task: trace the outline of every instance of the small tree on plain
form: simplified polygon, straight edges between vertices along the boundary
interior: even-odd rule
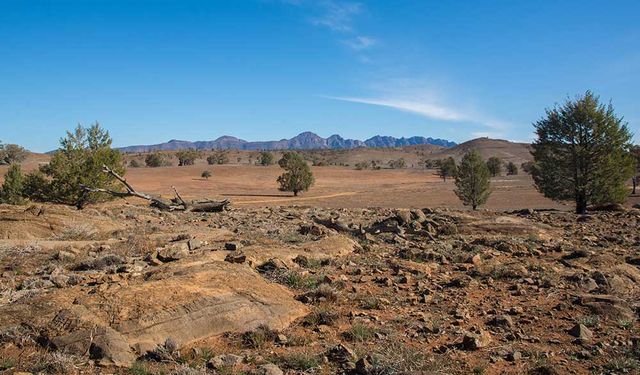
[[[201,177],[207,180],[212,176],[211,172],[207,170],[206,170],[202,172]]]
[[[22,147],[18,145],[14,144],[8,144],[4,145],[0,142],[0,164],[7,164],[20,163],[25,160],[27,155],[27,151]]]
[[[447,159],[440,161],[438,171],[438,175],[446,182],[447,177],[453,177],[455,176],[457,171],[457,167],[455,161],[452,157],[447,158]]]
[[[502,162],[500,158],[496,157],[491,157],[487,160],[486,164],[492,177],[496,177],[497,176],[501,173],[502,167]]]
[[[475,210],[486,202],[490,194],[490,171],[480,155],[475,149],[465,154],[457,171],[455,184],[456,186],[455,193],[465,206],[470,206]]]
[[[290,191],[294,193],[294,196],[297,196],[299,192],[308,190],[313,184],[315,180],[308,164],[300,155],[294,152],[285,152],[277,164],[286,171],[276,180],[279,184],[279,190],[284,191]]]
[[[141,166],[140,162],[137,159],[133,159],[129,162],[129,166],[132,168],[137,168],[141,167]]]
[[[208,156],[206,160],[209,165],[213,165],[217,164],[219,165],[228,164],[229,162],[228,150],[214,150],[213,154]]]
[[[25,200],[23,196],[23,176],[21,172],[21,168],[19,164],[12,164],[9,168],[4,177],[4,181],[2,186],[0,189],[0,202],[3,203],[15,205],[24,204]]]
[[[200,157],[200,152],[194,149],[191,149],[187,150],[178,151],[175,156],[177,157],[179,162],[177,166],[184,166],[193,165],[195,164],[195,160]]]
[[[158,152],[148,154],[145,158],[145,166],[154,168],[159,167],[166,166],[168,163],[164,155]]]
[[[518,168],[515,163],[509,161],[506,167],[507,175],[517,175],[518,173]]]
[[[271,152],[265,151],[264,151],[260,153],[259,157],[259,161],[260,165],[264,166],[268,166],[273,164],[274,162],[274,156]]]
[[[576,203],[576,213],[585,214],[588,204],[600,204],[623,203],[628,194],[626,183],[634,172],[634,161],[631,152],[631,135],[622,117],[617,116],[611,103],[607,105],[601,104],[598,97],[588,90],[584,95],[572,100],[568,100],[561,106],[546,110],[546,116],[534,124],[537,136],[532,152],[535,162],[532,174],[537,188],[547,197],[560,200],[574,199]]]
[[[398,159],[389,161],[388,164],[390,168],[395,169],[402,169],[406,167],[406,161],[402,158]]]

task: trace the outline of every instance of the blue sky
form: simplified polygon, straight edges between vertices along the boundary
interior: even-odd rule
[[[398,136],[421,135],[463,141],[484,135],[511,140],[532,140],[532,123],[542,116],[544,109],[590,88],[615,106],[640,141],[640,2],[619,0],[601,1],[466,1],[390,0],[365,1],[317,0],[139,1],[48,1],[0,0],[0,140],[40,151],[53,150],[66,129],[98,121],[111,132],[116,146],[161,142],[171,139],[206,140],[227,134],[250,140],[281,139],[309,129],[324,137],[335,133],[359,139],[378,134]]]

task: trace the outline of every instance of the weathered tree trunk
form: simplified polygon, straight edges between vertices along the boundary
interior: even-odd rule
[[[576,213],[581,215],[586,214],[587,208],[587,202],[586,193],[582,192],[579,192],[576,196]]]
[[[229,200],[216,201],[212,200],[205,200],[188,202],[182,199],[176,188],[173,187],[175,198],[170,201],[166,201],[158,197],[155,197],[148,194],[136,191],[126,180],[126,179],[115,172],[105,165],[103,165],[103,172],[110,175],[119,181],[124,185],[126,191],[123,192],[100,188],[96,188],[80,185],[87,193],[103,193],[122,198],[129,197],[136,197],[151,201],[150,206],[167,211],[181,211],[204,212],[220,212],[226,209],[230,202]]]

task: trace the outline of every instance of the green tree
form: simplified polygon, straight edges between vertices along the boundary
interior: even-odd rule
[[[490,194],[490,173],[486,164],[482,159],[481,155],[475,150],[470,150],[463,158],[457,172],[455,179],[456,188],[455,193],[466,206],[472,206],[473,210],[476,210],[478,206],[483,205],[487,200]]]
[[[507,175],[517,175],[518,173],[518,168],[516,164],[510,161],[507,165],[506,167]]]
[[[110,176],[102,172],[103,165],[108,166],[117,173],[124,174],[124,167],[121,153],[111,148],[112,140],[107,130],[102,129],[97,123],[87,128],[78,125],[73,132],[68,131],[66,137],[60,140],[60,147],[53,155],[49,163],[39,169],[47,178],[35,174],[29,178],[29,184],[40,183],[45,183],[47,186],[30,186],[31,193],[46,193],[46,196],[32,196],[31,198],[72,205],[82,208],[86,203],[91,203],[106,199],[104,195],[84,192],[83,186],[116,190],[119,184]]]
[[[274,162],[274,155],[270,152],[266,151],[262,151],[259,157],[259,161],[260,165],[264,166],[268,166],[273,164]]]
[[[45,175],[41,170],[36,170],[24,176],[23,183],[23,196],[34,200],[45,201],[52,201],[52,195],[50,190],[51,186],[49,181]]]
[[[178,159],[178,166],[184,166],[193,165],[195,164],[195,160],[201,156],[199,151],[198,151],[194,149],[191,149],[187,150],[177,151],[176,156]]]
[[[355,169],[358,170],[362,170],[367,169],[370,167],[370,163],[367,161],[363,161],[361,162],[357,162],[355,165]]]
[[[496,157],[490,157],[487,161],[486,163],[490,173],[492,177],[496,177],[497,176],[501,173],[502,167],[502,162],[500,158]]]
[[[3,145],[5,144],[0,143],[0,164],[7,164],[20,163],[25,160],[27,155],[27,151],[22,147],[18,145],[14,144],[9,144]]]
[[[12,164],[7,171],[4,177],[4,181],[2,186],[0,189],[0,202],[10,204],[16,205],[25,203],[25,200],[23,196],[23,176],[21,172],[21,168],[19,164]]]
[[[446,182],[447,177],[453,177],[455,176],[457,171],[457,167],[455,161],[452,157],[447,158],[447,159],[440,161],[438,171],[438,175]]]
[[[216,164],[221,165],[229,163],[229,159],[228,152],[227,150],[214,150],[213,154],[207,157],[207,161],[209,165],[213,165]]]
[[[167,166],[169,164],[164,155],[158,152],[154,152],[149,154],[145,157],[145,165],[148,167],[156,168],[157,167]]]
[[[285,152],[278,163],[285,171],[282,175],[278,177],[277,181],[280,185],[279,190],[284,191],[290,191],[294,193],[294,196],[297,196],[299,192],[308,190],[312,186],[315,181],[310,168],[306,161],[297,153],[293,152]]]
[[[207,170],[206,170],[202,172],[201,177],[207,180],[212,176],[211,172]]]
[[[633,174],[634,162],[630,152],[632,136],[622,118],[616,115],[612,104],[601,104],[598,97],[588,90],[584,95],[572,100],[567,100],[563,105],[546,110],[546,116],[534,124],[537,136],[532,152],[535,162],[532,174],[537,188],[547,197],[558,200],[571,199],[575,200],[577,214],[585,214],[588,204],[623,203],[628,193],[626,183]]]
[[[402,169],[406,167],[406,161],[402,158],[398,159],[389,161],[388,164],[390,168],[395,169]]]

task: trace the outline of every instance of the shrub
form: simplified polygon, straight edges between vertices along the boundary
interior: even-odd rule
[[[24,176],[23,183],[23,196],[36,200],[47,201],[51,200],[50,184],[45,175],[40,170],[36,170]]]
[[[489,169],[477,151],[473,150],[466,154],[463,158],[457,173],[455,182],[456,186],[455,192],[464,205],[471,205],[474,211],[479,206],[485,203],[490,194]]]
[[[226,150],[217,150],[211,155],[207,157],[207,162],[209,165],[213,165],[217,164],[219,165],[228,164],[229,162],[228,151]]]
[[[362,342],[369,341],[374,335],[376,333],[374,329],[366,325],[357,323],[352,325],[350,329],[343,334],[345,338],[350,341]]]
[[[445,182],[447,177],[453,177],[455,176],[457,171],[457,167],[455,161],[452,157],[447,158],[447,159],[440,161],[438,169],[438,174]]]
[[[12,164],[9,168],[4,177],[4,182],[0,190],[0,202],[15,205],[24,204],[25,200],[23,196],[23,176],[21,172],[21,168],[19,164]]]
[[[276,180],[280,185],[279,190],[284,191],[290,191],[294,193],[294,196],[297,196],[299,192],[308,190],[314,184],[314,178],[310,168],[305,160],[298,154],[294,152],[285,152],[282,158],[279,162],[280,167],[286,171]]]
[[[0,164],[8,164],[19,163],[25,160],[27,155],[27,151],[22,147],[18,145],[12,144],[8,144],[4,145],[0,142]]]
[[[135,159],[132,159],[129,164],[130,167],[133,168],[137,168],[141,167],[141,165],[139,161]]]
[[[65,138],[61,139],[59,148],[54,154],[48,164],[41,167],[40,171],[50,179],[48,180],[37,174],[29,178],[29,193],[34,194],[30,198],[50,201],[82,207],[87,203],[92,203],[109,198],[104,195],[85,192],[82,186],[115,190],[118,184],[113,178],[102,171],[104,164],[117,173],[123,175],[125,170],[122,161],[122,157],[119,151],[111,149],[112,140],[108,132],[104,130],[97,123],[87,128],[78,125],[73,132],[68,132]],[[47,194],[41,196],[35,195],[41,192]],[[35,186],[33,184],[44,184]]]
[[[390,160],[388,163],[389,167],[393,169],[402,169],[406,167],[406,161],[402,158],[395,160]]]
[[[207,180],[212,176],[211,172],[207,170],[206,170],[202,172],[201,177]]]
[[[254,331],[250,331],[246,332],[242,335],[242,341],[244,346],[248,348],[258,349],[262,348],[268,344],[274,342],[277,336],[277,332],[272,330],[266,325],[259,325]]]
[[[271,152],[265,151],[264,151],[260,153],[259,160],[260,165],[264,166],[268,166],[274,164],[274,156]]]
[[[487,160],[486,164],[489,171],[493,178],[497,176],[501,173],[502,167],[502,160],[497,157],[491,157]]]
[[[182,166],[193,165],[195,164],[195,160],[200,157],[200,152],[194,149],[191,149],[187,150],[177,151],[176,156],[178,159],[178,166]]]
[[[151,168],[167,166],[169,164],[164,155],[158,152],[148,154],[145,158],[145,165],[148,167],[153,167]]]
[[[300,371],[307,371],[319,366],[321,362],[317,357],[309,354],[303,353],[291,353],[277,358],[276,362],[284,368],[289,369]]]
[[[362,170],[367,169],[370,167],[370,163],[367,161],[362,161],[364,162],[359,162],[355,164],[355,169],[358,170]]]
[[[511,162],[509,162],[506,167],[507,173],[507,175],[517,175],[518,173],[518,168],[515,163]]]

